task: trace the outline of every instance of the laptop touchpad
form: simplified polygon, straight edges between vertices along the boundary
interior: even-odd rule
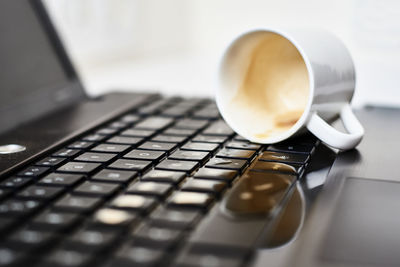
[[[323,260],[364,265],[391,266],[400,266],[400,255],[399,251],[400,245],[400,183],[396,182],[383,181],[355,178],[348,178],[345,182],[344,186],[323,246],[322,247],[322,255]]]

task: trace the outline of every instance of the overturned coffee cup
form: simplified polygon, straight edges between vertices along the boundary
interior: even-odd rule
[[[239,134],[251,141],[266,144],[280,142],[292,136],[300,134],[307,129],[323,142],[332,147],[344,150],[351,149],[358,145],[364,134],[364,129],[351,110],[350,104],[355,88],[355,69],[350,54],[342,42],[330,33],[322,31],[296,31],[286,32],[268,29],[247,32],[240,36],[229,45],[222,58],[219,73],[219,85],[216,95],[217,105],[225,121]],[[328,124],[340,116],[347,133],[340,132]]]

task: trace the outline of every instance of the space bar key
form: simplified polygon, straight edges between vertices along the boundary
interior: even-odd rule
[[[222,246],[233,246],[248,249],[255,245],[256,240],[270,219],[270,215],[288,194],[291,187],[296,181],[296,176],[286,174],[253,172],[251,171],[240,178],[229,193],[219,205],[214,207],[210,213],[201,223],[190,238],[190,242]]]

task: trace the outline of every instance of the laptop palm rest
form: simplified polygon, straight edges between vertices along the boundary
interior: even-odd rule
[[[326,262],[335,262],[336,264],[368,266],[400,266],[400,254],[398,250],[400,246],[400,237],[399,233],[400,221],[400,204],[399,199],[400,183],[396,182],[356,178],[347,178],[345,182],[339,197],[339,201],[335,209],[325,240],[322,241],[321,261]]]

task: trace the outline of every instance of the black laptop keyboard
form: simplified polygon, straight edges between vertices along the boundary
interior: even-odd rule
[[[266,146],[250,143],[233,132],[222,120],[214,103],[206,99],[193,99],[169,98],[155,100],[115,119],[41,158],[0,182],[0,266],[128,266],[244,266],[249,264],[258,233],[266,225],[254,224],[251,230],[235,222],[235,218],[243,219],[255,214],[268,216],[278,207],[297,180],[303,175],[318,142],[312,137],[308,136],[290,142]]]

